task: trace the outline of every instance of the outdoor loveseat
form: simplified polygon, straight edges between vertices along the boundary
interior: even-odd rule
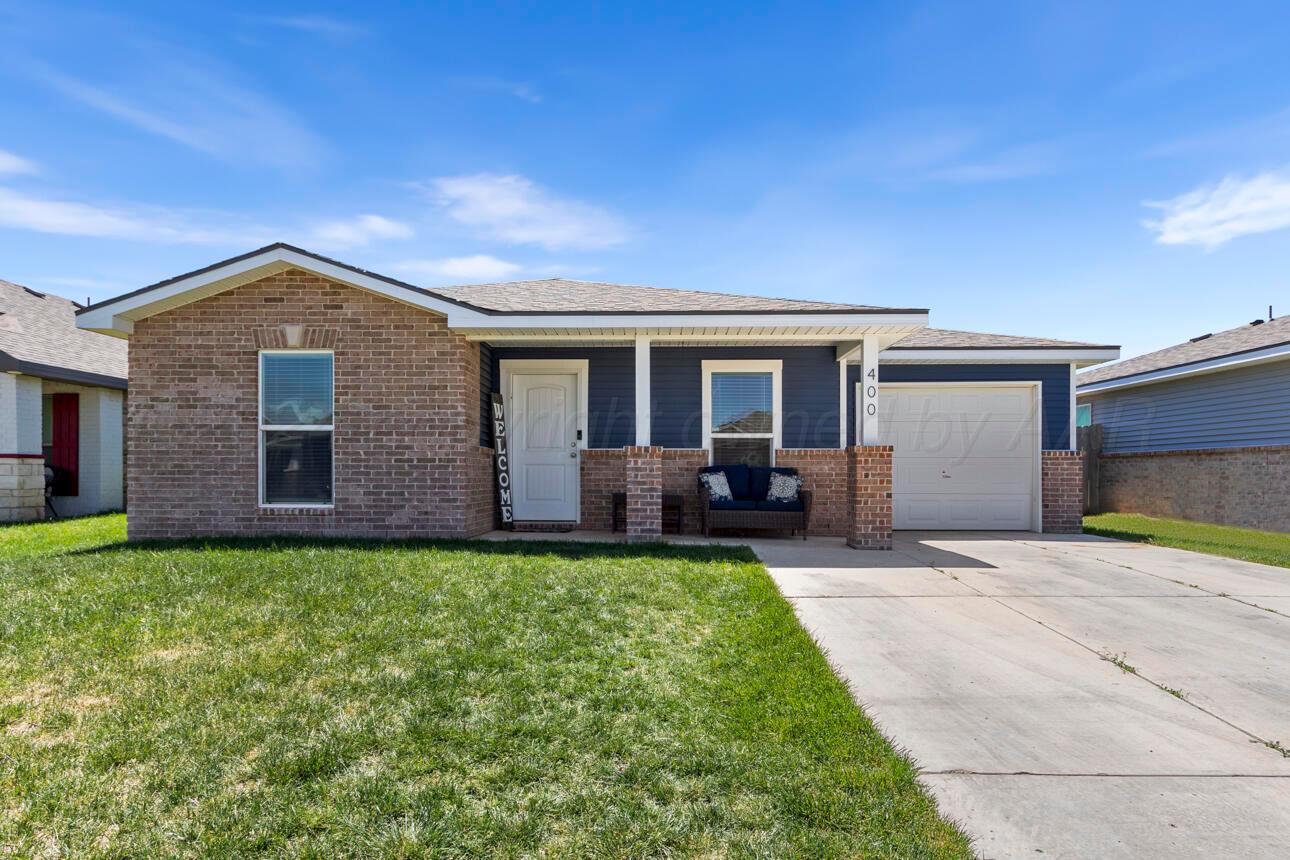
[[[771,473],[798,475],[797,470],[785,467],[752,467],[739,464],[707,466],[699,471],[699,475],[716,472],[724,472],[733,496],[731,500],[713,500],[701,477],[697,479],[700,493],[703,535],[710,536],[713,528],[734,529],[770,529],[800,532],[805,540],[810,516],[812,495],[809,490],[799,488],[796,501],[767,501]]]

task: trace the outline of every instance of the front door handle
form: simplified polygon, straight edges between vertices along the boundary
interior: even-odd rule
[[[577,455],[576,451],[570,453],[570,458],[572,458],[576,459]]]

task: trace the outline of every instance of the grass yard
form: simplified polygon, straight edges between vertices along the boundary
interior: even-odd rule
[[[1290,568],[1290,534],[1255,530],[1131,514],[1109,513],[1084,517],[1084,530],[1091,534],[1188,550]]]
[[[893,751],[851,700],[764,571],[747,550],[532,543],[231,542],[124,546],[123,516],[0,528],[0,856],[585,857],[969,857],[967,840],[938,817],[909,763]]]

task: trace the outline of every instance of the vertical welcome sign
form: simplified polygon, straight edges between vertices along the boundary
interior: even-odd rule
[[[512,488],[510,470],[509,447],[504,402],[501,394],[494,392],[491,396],[491,400],[496,469],[501,524],[504,529],[513,529]]]

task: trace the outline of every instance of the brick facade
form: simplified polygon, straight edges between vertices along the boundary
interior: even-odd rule
[[[16,522],[42,519],[45,515],[45,465],[43,457],[19,457],[0,457],[0,522]]]
[[[581,513],[580,528],[609,531],[612,526],[612,493],[626,491],[625,453],[623,448],[615,449],[590,449],[581,451],[580,476],[581,483],[580,500]]]
[[[1276,531],[1290,532],[1290,446],[1247,447],[1156,452],[1102,454],[1100,460],[1100,502],[1102,511],[1127,512]]]
[[[218,535],[301,534],[386,537],[469,536],[492,526],[491,501],[485,514],[484,493],[491,493],[491,465],[479,445],[479,347],[447,329],[443,318],[300,270],[288,270],[137,322],[131,339],[128,432],[131,477],[129,532],[131,539]],[[291,345],[331,344],[335,351],[334,508],[321,510],[261,508],[258,503],[258,344],[280,343]]]
[[[646,541],[658,539],[661,535],[662,518],[661,501],[663,482],[663,448],[656,446],[629,446],[624,449],[626,481],[626,520],[628,541]]]
[[[697,480],[698,471],[708,465],[709,455],[707,449],[664,448],[662,452],[663,464],[663,484],[662,493],[667,494],[678,494],[683,497],[684,525],[684,534],[698,535],[702,530],[702,512]]]
[[[1082,532],[1083,495],[1083,461],[1081,452],[1065,450],[1047,450],[1042,452],[1041,462],[1042,482],[1042,531],[1046,533],[1070,534]]]
[[[850,484],[847,450],[842,449],[777,449],[775,456],[775,465],[798,469],[805,481],[804,487],[812,492],[812,506],[808,535],[844,537],[849,536]]]
[[[847,544],[858,549],[892,550],[892,530],[893,516],[892,497],[893,475],[893,446],[852,446],[847,449],[848,483],[850,491],[849,519],[847,537]]]

